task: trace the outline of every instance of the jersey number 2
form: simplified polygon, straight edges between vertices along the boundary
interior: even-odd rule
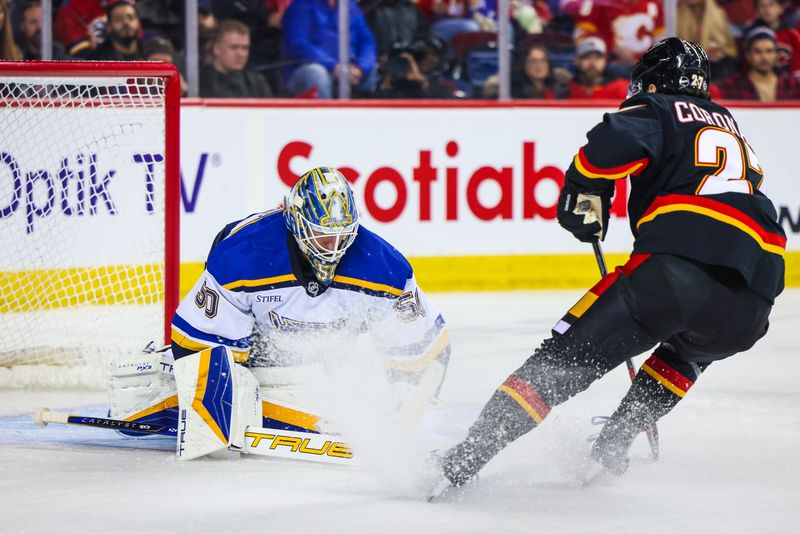
[[[718,169],[713,173],[705,176],[696,190],[697,195],[710,195],[728,192],[736,192],[748,194],[752,194],[754,187],[758,188],[763,178],[763,172],[753,150],[746,141],[741,140],[734,134],[721,128],[713,127],[706,127],[698,132],[695,141],[695,165],[699,167],[710,167]],[[752,171],[758,175],[758,182],[754,183],[747,179],[748,170]]]

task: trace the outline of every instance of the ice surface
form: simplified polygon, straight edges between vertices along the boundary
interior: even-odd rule
[[[590,425],[590,416],[610,413],[628,386],[625,369],[615,370],[584,393],[555,409],[541,427],[514,443],[487,466],[479,481],[428,505],[418,493],[425,448],[455,441],[497,386],[523,361],[566,309],[580,296],[574,292],[518,292],[432,295],[449,322],[454,351],[443,393],[444,405],[425,420],[425,428],[437,427],[438,435],[413,442],[409,436],[394,434],[385,421],[364,419],[362,427],[353,428],[356,419],[368,416],[371,399],[365,399],[345,424],[367,461],[363,469],[254,458],[224,461],[176,462],[168,439],[131,440],[105,430],[57,426],[35,427],[29,416],[37,406],[98,415],[104,412],[104,392],[0,391],[0,532],[269,532],[277,528],[321,532],[546,532],[747,533],[800,532],[800,334],[800,290],[787,290],[774,309],[770,333],[750,352],[713,365],[683,402],[660,423],[662,459],[650,462],[645,438],[634,443],[632,467],[621,480],[580,488],[581,465],[589,448],[584,438],[597,430]],[[354,376],[351,390],[360,391]],[[374,394],[366,385],[361,394]]]

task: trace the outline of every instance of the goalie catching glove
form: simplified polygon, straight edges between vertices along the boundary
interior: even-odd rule
[[[154,343],[150,342],[140,354],[115,358],[110,364],[108,375],[108,389],[110,404],[109,416],[115,419],[167,427],[176,427],[178,416],[178,401],[172,369],[174,361],[169,345],[157,350]],[[127,430],[118,430],[126,436],[143,437],[149,435]]]
[[[579,240],[583,242],[591,242],[596,239],[603,240],[608,226],[611,195],[597,192],[582,192],[566,184],[561,191],[558,202],[557,218],[560,225],[571,233]]]

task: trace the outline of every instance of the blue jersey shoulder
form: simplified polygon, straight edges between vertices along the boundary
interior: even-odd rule
[[[333,286],[345,289],[353,289],[369,293],[375,293],[387,296],[399,296],[403,291],[407,281],[413,276],[413,271],[408,261],[401,253],[385,240],[361,225],[356,239],[350,248],[346,252],[337,269]]]
[[[214,246],[209,255],[206,268],[219,284],[233,290],[258,290],[275,281],[286,282],[294,279],[286,243],[288,231],[285,226],[281,212],[276,210],[251,216],[234,225],[224,237]]]

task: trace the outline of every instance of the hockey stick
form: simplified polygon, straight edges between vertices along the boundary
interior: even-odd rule
[[[245,434],[245,449],[237,451],[242,453],[269,457],[349,465],[357,465],[353,452],[347,444],[341,441],[338,435],[298,432],[274,428],[247,427]],[[34,422],[42,427],[50,423],[77,425],[108,429],[133,431],[150,434],[178,437],[178,429],[170,427],[139,423],[115,419],[74,415],[52,411],[46,408],[38,408],[33,416]]]
[[[658,430],[655,422],[645,430],[650,447],[652,456],[654,460],[658,460],[659,456],[659,449]],[[592,244],[596,261],[602,277],[605,277],[608,273],[607,265],[598,239],[593,239]],[[625,362],[631,382],[635,382],[636,372],[631,358],[627,358]]]
[[[407,433],[413,432],[418,426],[425,412],[429,406],[444,378],[445,372],[445,367],[438,361],[434,360],[425,371],[411,397],[406,403],[404,407],[400,410],[396,419],[396,425],[402,432]]]
[[[146,424],[114,419],[106,418],[82,416],[51,411],[47,408],[38,408],[33,417],[35,423],[41,426],[45,426],[49,423],[67,424],[87,426],[108,429],[133,431],[150,434],[164,435],[177,437],[177,429],[158,425]]]

